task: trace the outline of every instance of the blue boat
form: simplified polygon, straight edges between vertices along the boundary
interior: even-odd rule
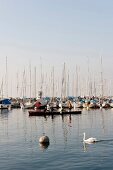
[[[0,99],[0,109],[9,109],[10,105],[11,107],[11,103],[10,99],[5,98],[7,99]]]

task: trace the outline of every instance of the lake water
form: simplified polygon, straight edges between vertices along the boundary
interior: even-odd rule
[[[93,170],[104,170],[102,169],[112,170],[113,168],[113,113],[112,109],[107,110],[103,109],[91,110],[82,110],[82,114],[69,116],[67,115],[62,117],[61,115],[52,117],[50,116],[46,117],[29,117],[28,110],[24,111],[20,109],[15,109],[8,112],[4,110],[0,114],[0,169],[3,170],[58,170],[84,170],[88,169]],[[83,132],[86,132],[86,137],[95,137],[100,141],[94,144],[83,144]],[[41,146],[39,143],[39,138],[44,134],[50,137],[50,142],[49,146]]]

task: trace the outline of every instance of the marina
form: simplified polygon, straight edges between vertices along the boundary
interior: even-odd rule
[[[92,1],[88,0],[42,0],[17,0],[0,0],[0,19],[1,23],[0,32],[0,170],[91,170],[113,170],[113,79],[113,5],[113,1],[99,0]]]

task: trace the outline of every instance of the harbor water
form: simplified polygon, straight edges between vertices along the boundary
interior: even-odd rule
[[[29,117],[28,110],[14,109],[10,111],[4,110],[0,111],[0,169],[3,170],[37,170],[75,170],[84,170],[88,169],[93,170],[104,170],[102,169],[113,170],[113,165],[112,163],[113,159],[113,109],[99,109],[91,110],[83,109],[82,114],[72,115],[59,115],[55,116],[39,117],[35,116],[33,117]],[[96,137],[99,142],[92,144],[83,144],[83,135],[84,131],[86,134],[86,138],[91,137]],[[47,135],[51,142],[47,145],[43,145],[39,144],[39,139],[43,134]]]

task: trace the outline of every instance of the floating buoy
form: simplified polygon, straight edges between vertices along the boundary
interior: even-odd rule
[[[49,143],[49,137],[44,135],[39,138],[39,143]]]

